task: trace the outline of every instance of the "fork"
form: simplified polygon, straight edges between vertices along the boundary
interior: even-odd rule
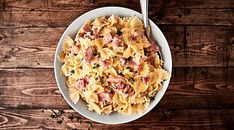
[[[140,0],[141,11],[143,16],[144,28],[146,32],[146,35],[149,41],[152,43],[151,41],[153,41],[153,39],[151,35],[151,27],[149,23],[148,14],[148,8],[149,0]],[[159,49],[158,54],[160,59],[162,59],[162,56],[160,51]],[[159,47],[158,44],[157,46]],[[154,43],[156,43],[155,41]]]

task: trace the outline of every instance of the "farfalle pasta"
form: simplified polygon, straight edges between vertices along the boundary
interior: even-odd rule
[[[63,45],[63,50],[59,57],[61,62],[63,62],[61,69],[62,74],[66,77],[66,82],[70,99],[76,104],[81,99],[86,100],[89,111],[94,111],[100,114],[109,114],[115,111],[125,115],[130,115],[144,112],[147,108],[151,100],[162,86],[162,81],[169,78],[170,74],[161,67],[163,62],[157,54],[158,48],[154,42],[148,40],[145,34],[142,21],[137,16],[129,17],[125,17],[121,18],[117,16],[112,16],[108,17],[104,16],[91,21],[87,21],[80,29],[74,39],[74,40],[68,36],[66,38]]]

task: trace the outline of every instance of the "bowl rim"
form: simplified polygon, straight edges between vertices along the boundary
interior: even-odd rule
[[[56,69],[58,58],[57,59],[59,48],[60,48],[60,44],[63,43],[63,38],[65,34],[68,30],[68,28],[71,28],[71,25],[75,24],[78,19],[82,17],[84,17],[90,13],[93,12],[104,9],[115,9],[128,10],[133,12],[137,14],[141,14],[137,11],[129,8],[117,6],[104,6],[106,7],[101,7],[90,10],[79,16],[70,23],[66,28],[62,34],[57,44],[57,45],[54,57],[54,74],[57,86],[58,86],[60,92],[65,100],[69,105],[73,109],[77,112],[84,117],[88,119],[99,123],[108,124],[121,124],[130,122],[138,119],[149,113],[150,111],[154,109],[159,102],[161,100],[165,93],[168,88],[170,81],[171,77],[168,79],[167,80],[168,82],[165,89],[164,90],[156,103],[154,103],[154,106],[147,111],[146,110],[143,114],[139,114],[139,116],[135,117],[135,118],[122,121],[114,122],[102,121],[93,119],[93,118],[88,116],[77,110],[75,106],[72,104],[70,99],[66,97],[60,85],[59,79],[58,78],[58,74],[60,74]],[[172,58],[171,53],[168,42],[161,30],[158,27],[153,21],[149,19],[150,24],[154,24],[158,30],[162,35],[163,40],[167,43],[166,47],[167,47],[169,62],[169,67],[167,70],[172,76]],[[78,30],[79,30],[79,28],[75,29]],[[158,95],[157,93],[155,96]],[[161,91],[163,90],[158,90]],[[108,14],[107,16],[109,16]],[[163,87],[165,87],[164,85]]]

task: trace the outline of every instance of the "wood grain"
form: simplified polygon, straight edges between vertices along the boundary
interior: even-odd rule
[[[8,29],[0,30],[0,38],[2,35],[2,39],[0,41],[1,48],[0,55],[0,66],[3,67],[34,67],[52,68],[53,66],[53,60],[55,51],[58,41],[64,30],[64,28],[31,28],[25,29],[27,28],[23,28],[18,29]]]
[[[109,6],[121,6],[131,8],[140,11],[139,5],[138,1],[127,0],[121,1],[120,0],[114,1],[101,0],[103,1],[90,2],[89,0],[77,0],[75,1],[71,0],[67,1],[63,0],[42,0],[30,1],[26,0],[18,1],[8,0],[4,0],[1,5],[0,12],[1,19],[0,20],[0,28],[25,27],[65,27],[69,25],[72,21],[82,14],[90,10],[94,9],[98,7]],[[149,14],[151,19],[159,24],[199,25],[214,25],[233,26],[234,21],[233,6],[234,2],[231,0],[224,1],[220,0],[215,1],[211,0],[205,2],[201,0],[188,1],[184,0],[173,0],[169,1],[166,0],[162,1],[152,1],[150,4],[150,12]]]
[[[234,108],[234,101],[229,99],[233,98],[234,90],[234,85],[233,80],[234,68],[174,68],[173,72],[173,76],[169,86],[168,90],[158,106],[158,108],[183,109],[187,108],[192,109],[199,108]],[[52,69],[4,69],[0,71],[0,84],[1,88],[0,95],[0,101],[1,107],[10,108],[56,108],[54,109],[63,108],[67,108],[69,107],[65,101],[59,93],[57,86],[55,82],[53,71]]]
[[[234,109],[226,109],[228,110],[220,109],[209,109],[211,110],[203,109],[199,109],[195,110],[191,109],[170,110],[166,109],[153,109],[152,111],[143,117],[135,121],[126,124],[116,125],[105,125],[91,121],[92,125],[91,129],[95,130],[104,129],[114,129],[118,130],[127,129],[132,129],[136,130],[145,129],[155,129],[159,130],[170,129],[209,129],[216,130],[225,129],[229,129],[233,128],[234,119],[232,115],[234,114]],[[73,110],[64,110],[65,112],[64,121],[60,124],[57,123],[56,119],[50,118],[52,111],[47,109],[46,110],[36,109],[24,110],[26,109],[10,109],[12,110],[2,108],[0,111],[0,129],[73,129],[75,128],[84,130],[90,128],[86,122],[89,122],[89,120],[81,116]],[[71,114],[75,117],[81,117],[82,124],[80,123],[74,120],[73,122],[66,117]]]
[[[172,54],[173,62],[173,67],[212,67],[214,66],[219,67],[230,66],[234,66],[234,36],[232,35],[234,32],[234,27],[226,27],[218,26],[214,31],[212,26],[166,26],[161,25],[160,27],[165,35],[169,43]],[[16,29],[8,29],[0,30],[0,67],[3,68],[21,67],[42,68],[53,68],[53,60],[56,47],[60,37],[62,34],[65,28],[18,28]],[[205,59],[201,63],[201,59]]]

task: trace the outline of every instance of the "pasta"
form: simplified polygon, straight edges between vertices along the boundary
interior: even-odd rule
[[[72,101],[76,104],[81,99],[86,100],[89,111],[94,111],[100,114],[109,114],[115,111],[121,114],[130,115],[144,112],[149,105],[151,98],[160,90],[162,81],[167,79],[171,76],[167,71],[162,68],[163,61],[159,57],[157,53],[158,49],[156,45],[153,41],[149,41],[145,35],[142,21],[137,16],[119,18],[121,17],[111,15],[113,16],[107,17],[105,16],[97,18],[92,21],[87,21],[80,29],[74,39],[74,40],[68,36],[65,39],[63,46],[63,50],[59,56],[60,61],[63,62],[61,69],[62,74],[66,77],[66,82],[68,89],[68,93]]]

